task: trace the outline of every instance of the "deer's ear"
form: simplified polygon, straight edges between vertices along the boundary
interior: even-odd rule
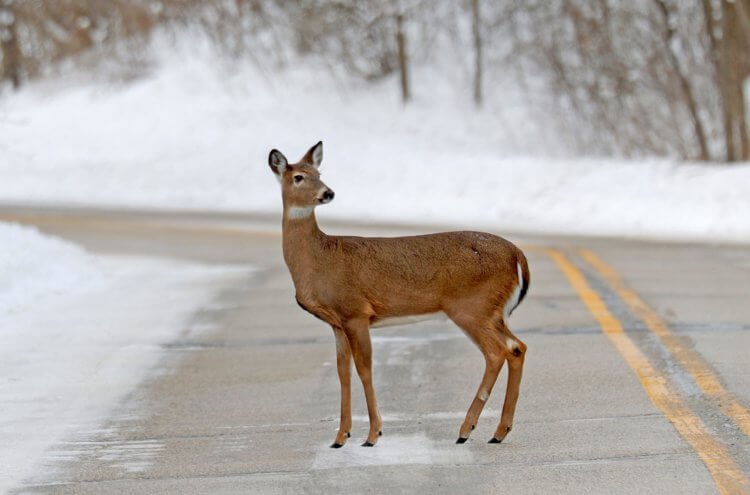
[[[286,158],[279,150],[273,149],[269,154],[268,162],[271,169],[279,178],[283,175],[288,165],[288,162]]]
[[[301,161],[312,165],[316,168],[320,167],[323,157],[323,145],[322,140],[309,149]]]

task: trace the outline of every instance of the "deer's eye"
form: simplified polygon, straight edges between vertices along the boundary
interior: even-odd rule
[[[304,180],[304,176],[302,175],[295,175],[293,178],[293,179],[295,183],[299,183],[303,181]]]

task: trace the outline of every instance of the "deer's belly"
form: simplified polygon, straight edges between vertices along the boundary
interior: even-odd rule
[[[443,321],[447,319],[446,313],[439,311],[438,312],[416,315],[403,316],[387,317],[373,320],[370,325],[371,328],[375,328],[405,325],[426,321]]]

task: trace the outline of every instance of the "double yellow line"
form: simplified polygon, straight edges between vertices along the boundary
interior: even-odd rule
[[[720,493],[727,494],[750,493],[750,482],[722,443],[709,434],[705,424],[688,406],[681,396],[674,391],[664,376],[657,371],[642,352],[625,332],[621,323],[609,310],[597,292],[592,289],[579,269],[560,251],[552,249],[544,249],[545,253],[554,261],[597,321],[602,330],[637,376],[652,403],[668,418],[682,438],[690,444],[707,467]],[[626,286],[615,270],[600,259],[591,250],[581,250],[580,254],[606,281],[631,310],[641,318],[649,329],[656,334],[681,364],[686,368],[703,392],[716,401],[724,414],[735,422],[747,436],[750,431],[750,414],[721,384],[698,354],[682,345],[663,319],[640,298],[633,290]]]

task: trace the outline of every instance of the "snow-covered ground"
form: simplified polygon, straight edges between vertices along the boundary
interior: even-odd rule
[[[171,47],[160,41],[154,48],[154,70],[140,79],[121,84],[83,80],[83,76],[35,83],[20,93],[0,98],[0,201],[57,203],[272,212],[280,210],[279,189],[266,164],[269,149],[277,147],[293,161],[321,138],[325,143],[324,180],[337,194],[335,203],[319,210],[321,218],[365,219],[458,225],[505,231],[548,232],[638,237],[750,242],[750,167],[687,164],[664,160],[638,160],[550,158],[560,148],[537,114],[532,115],[512,81],[492,78],[493,94],[507,95],[503,100],[491,101],[483,112],[472,109],[468,92],[456,90],[461,77],[417,67],[414,74],[415,101],[403,108],[393,79],[374,85],[336,78],[312,62],[301,62],[289,68],[262,71],[238,59],[231,68],[200,42]]]
[[[210,301],[219,284],[227,278],[246,275],[248,271],[216,268],[160,260],[95,256],[70,243],[43,235],[31,228],[0,223],[0,405],[0,494],[35,471],[37,462],[46,449],[73,432],[94,428],[138,383],[156,363],[163,345],[188,328],[189,317],[196,308]]]

